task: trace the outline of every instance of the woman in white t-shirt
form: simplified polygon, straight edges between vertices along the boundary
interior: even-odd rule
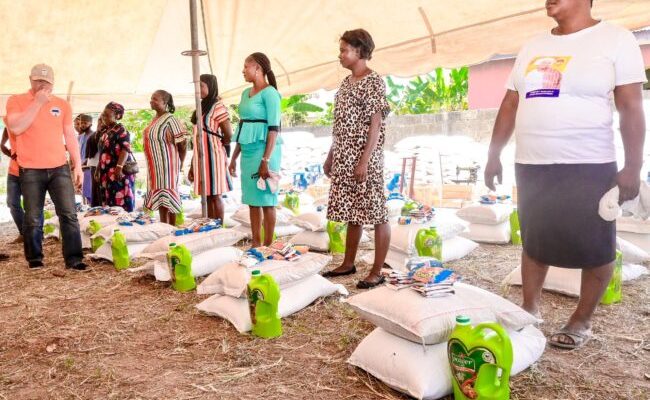
[[[500,153],[514,131],[516,135],[515,167],[523,248],[522,255],[523,308],[540,317],[541,290],[549,265],[582,269],[581,295],[576,309],[564,327],[549,338],[549,343],[558,347],[573,349],[583,346],[591,337],[591,318],[611,278],[615,256],[616,223],[604,221],[598,214],[598,201],[614,184],[620,187],[620,202],[636,197],[639,188],[645,127],[642,105],[642,84],[646,80],[639,44],[630,32],[609,23],[592,19],[590,0],[546,0],[547,13],[558,25],[549,32],[534,38],[523,46],[517,58],[507,85],[507,91],[496,119],[485,172],[485,183],[494,191],[494,177],[500,181],[502,172]],[[612,94],[620,116],[620,126],[625,152],[625,164],[621,170],[617,169],[611,104]]]

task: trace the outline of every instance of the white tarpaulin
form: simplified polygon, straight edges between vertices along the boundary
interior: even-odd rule
[[[555,24],[546,15],[543,0],[473,0],[469,1],[413,0],[203,0],[199,17],[200,47],[208,50],[208,56],[201,59],[201,72],[211,72],[218,76],[221,91],[228,102],[235,102],[245,85],[241,73],[244,57],[255,51],[265,52],[271,60],[282,94],[304,93],[323,88],[334,89],[347,73],[337,64],[338,38],[347,29],[364,28],[372,34],[377,46],[370,65],[381,74],[408,76],[429,72],[438,66],[449,67],[478,63],[496,54],[514,54],[529,37],[551,28]],[[52,65],[55,72],[55,92],[64,97],[69,95],[75,112],[100,110],[109,100],[117,100],[130,109],[147,107],[151,92],[160,88],[170,91],[178,104],[193,104],[191,59],[179,53],[190,48],[189,6],[187,0],[119,0],[0,0],[0,25],[3,29],[0,41],[0,115],[4,115],[4,108],[8,95],[23,92],[29,87],[28,75],[32,65],[42,62]],[[593,15],[634,30],[650,25],[650,0],[596,0]]]

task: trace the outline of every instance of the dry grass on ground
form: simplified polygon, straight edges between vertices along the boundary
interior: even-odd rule
[[[16,233],[9,224],[0,225],[0,251],[11,252],[12,260],[0,266],[0,398],[7,399],[137,399],[236,399],[400,399],[404,397],[362,371],[346,365],[346,360],[358,344],[373,328],[334,297],[321,300],[284,321],[285,336],[269,342],[239,333],[225,321],[200,314],[194,307],[203,297],[195,294],[180,294],[147,276],[115,271],[110,264],[91,262],[90,272],[80,273],[64,270],[58,241],[48,241],[45,246],[46,269],[30,272],[22,256],[22,246],[9,243]],[[548,348],[539,363],[512,379],[512,399],[650,399],[650,310],[649,303],[650,279],[646,278],[625,286],[625,300],[623,304],[599,308],[595,320],[595,338],[582,350],[570,352]],[[512,246],[482,246],[468,258],[448,265],[460,272],[469,282],[502,294],[501,280],[519,261],[518,249]],[[546,322],[541,328],[547,335],[559,327],[575,306],[575,299],[545,293],[543,315]],[[517,287],[504,294],[517,303],[522,295]],[[351,289],[358,276],[339,280]]]

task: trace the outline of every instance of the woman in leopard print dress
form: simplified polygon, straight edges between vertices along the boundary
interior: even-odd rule
[[[384,120],[390,110],[385,95],[385,85],[383,80],[378,74],[367,67],[366,61],[370,60],[374,45],[371,37],[365,30],[360,29],[345,32],[341,38],[339,59],[342,66],[352,72],[342,83],[335,97],[335,116],[333,128],[333,143],[324,166],[325,173],[330,177],[332,182],[329,197],[327,217],[331,220],[348,223],[345,255],[342,265],[323,275],[330,277],[352,274],[357,271],[354,264],[363,226],[371,224],[375,226],[375,258],[372,270],[365,279],[358,282],[357,288],[371,288],[383,282],[380,272],[385,260],[390,240],[383,175],[383,150],[385,131]]]

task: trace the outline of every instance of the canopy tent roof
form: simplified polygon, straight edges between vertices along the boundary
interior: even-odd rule
[[[465,2],[424,0],[267,0],[202,0],[199,18],[200,47],[208,50],[208,57],[201,57],[201,71],[214,73],[218,78],[221,92],[226,101],[235,102],[246,84],[241,75],[243,60],[251,52],[262,51],[271,59],[283,95],[335,88],[347,72],[338,65],[338,39],[345,30],[362,27],[373,35],[376,47],[370,66],[382,75],[410,76],[429,72],[436,67],[453,67],[478,63],[500,54],[514,54],[529,37],[551,28],[555,24],[546,15],[542,0],[474,0]],[[187,0],[121,0],[117,2],[106,0],[0,0],[0,24],[4,29],[0,45],[0,115],[4,115],[6,100],[9,95],[26,91],[29,85],[27,78],[32,65],[42,62],[52,65],[55,72],[55,93],[70,98],[75,112],[98,111],[110,100],[118,101],[130,109],[147,107],[150,94],[157,89],[165,89],[173,93],[176,104],[193,104],[191,59],[179,53],[190,48],[189,4]],[[650,6],[647,0],[596,0],[593,13],[596,18],[601,18],[633,30],[650,25]]]

